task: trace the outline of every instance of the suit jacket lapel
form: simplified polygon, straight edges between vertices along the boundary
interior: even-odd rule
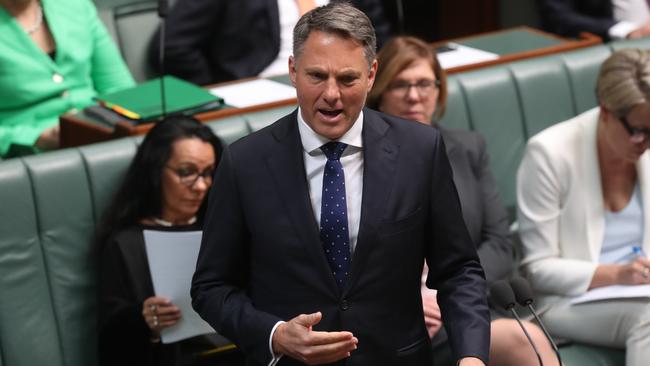
[[[321,272],[323,278],[327,278],[327,286],[334,291],[338,291],[338,287],[331,272],[320,243],[319,230],[311,204],[304,164],[303,149],[297,125],[296,110],[290,115],[285,117],[274,125],[272,133],[278,144],[266,159],[279,195],[298,235],[309,255],[313,257],[318,271]]]
[[[351,289],[362,272],[362,268],[368,253],[371,249],[376,238],[376,233],[379,228],[389,193],[394,183],[399,147],[392,140],[389,133],[390,126],[374,112],[364,108],[364,124],[362,133],[364,157],[363,190],[360,224],[357,243],[352,259],[352,265],[351,274],[346,289],[346,293]]]
[[[587,241],[589,246],[589,259],[595,262],[598,260],[602,246],[602,241],[604,237],[604,215],[605,211],[602,191],[600,167],[598,162],[597,139],[596,135],[598,122],[591,119],[583,119],[581,123],[581,142],[580,151],[583,164],[578,168],[583,170],[582,176],[585,177],[585,182],[590,182],[584,186],[583,198],[584,212],[584,223],[586,230]],[[592,199],[597,196],[600,199]]]

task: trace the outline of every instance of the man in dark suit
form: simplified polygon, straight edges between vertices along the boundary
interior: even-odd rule
[[[290,23],[292,9],[279,9],[277,0],[247,0],[243,1],[223,0],[178,0],[168,15],[166,27],[165,68],[168,73],[200,85],[257,76],[276,60],[281,49],[282,42],[287,42],[281,36],[283,31],[282,26],[287,26],[289,35],[299,14],[293,14],[296,20]],[[375,26],[380,45],[389,37],[390,25],[385,16],[381,0],[352,0],[352,4],[367,14]],[[149,50],[149,59],[154,68],[158,68],[159,58],[159,32],[153,37]],[[281,72],[286,73],[286,56],[281,61]],[[283,46],[290,50],[291,44],[290,40]],[[286,0],[291,4],[300,0]],[[299,11],[295,3],[293,12]],[[337,3],[343,0],[330,0]]]
[[[420,366],[431,362],[431,345],[424,322],[420,289],[420,278],[425,258],[430,268],[427,285],[438,289],[439,301],[454,354],[460,366],[486,365],[489,345],[489,317],[484,276],[473,245],[465,227],[451,171],[440,134],[432,128],[362,108],[376,74],[375,35],[369,20],[363,13],[347,4],[330,4],[305,14],[294,28],[294,56],[289,59],[290,77],[297,90],[299,109],[266,128],[239,140],[224,152],[210,196],[201,249],[192,285],[193,307],[221,334],[234,341],[245,354],[249,365],[275,365],[322,364]]]
[[[614,13],[613,0],[538,0],[542,19],[542,25],[545,30],[565,36],[572,37],[578,37],[581,32],[588,32],[598,35],[606,41],[613,39],[635,38],[644,37],[650,35],[650,23],[647,18],[648,10],[646,0],[631,0],[623,9],[617,19]],[[640,16],[644,13],[646,14],[645,18]]]

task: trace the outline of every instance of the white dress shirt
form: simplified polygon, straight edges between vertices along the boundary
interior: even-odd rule
[[[292,55],[293,43],[293,29],[300,17],[298,6],[295,0],[277,0],[278,5],[278,9],[280,29],[280,48],[277,56],[274,61],[265,68],[258,76],[267,77],[277,75],[283,75],[288,73],[288,57]],[[330,0],[315,0],[316,5],[320,6],[328,4]]]
[[[362,135],[363,125],[363,110],[350,129],[340,138],[336,141],[349,145],[342,154],[340,159],[344,172],[346,193],[349,239],[351,253],[355,251],[360,223],[363,183],[363,165],[364,161]],[[312,207],[316,221],[320,227],[320,218],[323,174],[327,158],[320,148],[331,140],[317,134],[304,120],[299,107],[297,117],[300,137],[302,142],[304,163]],[[282,355],[274,355],[272,347],[272,338],[275,331],[282,322],[278,322],[271,331],[269,339],[269,347],[272,357],[269,366],[274,366],[281,359]]]
[[[650,9],[646,0],[612,0],[612,13],[614,18],[618,23],[611,27],[608,32],[610,36],[615,39],[625,39],[629,33],[635,30],[644,24],[650,21]]]

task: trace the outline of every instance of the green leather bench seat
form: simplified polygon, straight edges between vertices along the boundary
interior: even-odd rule
[[[574,344],[559,348],[563,363],[567,366],[604,366],[625,365],[625,353],[620,350],[606,347],[594,347],[578,344]]]

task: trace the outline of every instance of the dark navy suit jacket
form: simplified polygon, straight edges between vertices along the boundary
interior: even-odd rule
[[[613,17],[612,0],[538,0],[540,7],[540,13],[542,17],[542,25],[545,30],[568,37],[578,37],[581,32],[588,32],[593,33],[601,37],[605,40],[609,40],[609,36],[608,31],[616,22]]]
[[[178,0],[170,11],[166,21],[165,72],[201,85],[255,76],[265,69],[278,55],[280,47],[280,35],[279,12],[276,0]],[[351,3],[369,16],[375,28],[379,45],[389,37],[390,25],[385,17],[381,0],[355,0]],[[159,33],[153,37],[149,50],[149,59],[154,68],[158,67],[159,53]]]
[[[249,365],[265,365],[270,361],[269,334],[276,322],[290,319],[302,313],[323,312],[323,318],[314,330],[349,330],[359,339],[358,348],[344,364],[349,365],[419,366],[431,363],[431,346],[425,326],[420,293],[420,278],[425,257],[430,269],[427,286],[436,288],[451,346],[457,357],[476,356],[487,362],[489,343],[489,313],[485,296],[486,288],[483,271],[465,225],[441,134],[434,128],[365,109],[362,135],[364,159],[363,193],[359,234],[352,260],[351,273],[343,292],[337,287],[322,248],[311,204],[295,112],[271,125],[234,143],[224,152],[211,190],[202,244],[192,286],[193,306],[217,331],[237,343],[246,355]],[[297,361],[284,357],[280,365],[298,365]]]

